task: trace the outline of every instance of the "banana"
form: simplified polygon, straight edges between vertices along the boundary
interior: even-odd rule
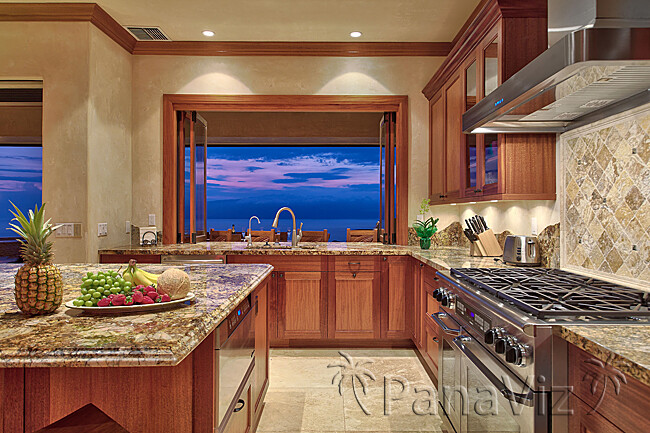
[[[154,283],[158,283],[157,282],[159,275],[148,272],[141,269],[137,269],[146,276],[148,280],[149,280]]]
[[[148,278],[148,276],[141,270],[137,268],[135,268],[133,273],[134,279],[134,283],[138,285],[151,286],[155,284],[155,282]]]

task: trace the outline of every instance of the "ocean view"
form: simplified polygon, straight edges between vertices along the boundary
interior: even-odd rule
[[[297,218],[296,223],[297,227],[303,222],[303,230],[320,230],[327,229],[330,234],[330,241],[335,242],[342,242],[346,241],[346,234],[347,228],[356,229],[371,229],[375,227],[377,221],[370,219],[303,219]],[[248,228],[248,219],[242,219],[232,218],[230,219],[208,219],[208,229],[223,230],[230,229],[234,223],[236,231],[245,233]],[[278,231],[291,232],[292,226],[292,220],[289,213],[283,213],[278,224]],[[272,230],[271,226],[273,222],[273,218],[265,219],[260,217],[261,225],[254,219],[251,226],[253,230]]]

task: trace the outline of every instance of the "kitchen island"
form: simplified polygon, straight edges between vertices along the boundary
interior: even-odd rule
[[[68,415],[88,404],[94,405],[130,432],[183,431],[213,431],[216,425],[218,359],[215,355],[215,329],[242,301],[253,295],[259,297],[258,311],[262,311],[263,324],[256,320],[256,330],[268,327],[266,315],[266,289],[272,267],[264,264],[248,265],[196,265],[183,267],[190,276],[195,300],[178,308],[147,313],[120,315],[92,315],[69,309],[62,305],[53,315],[25,317],[16,307],[13,292],[13,277],[19,265],[0,265],[0,302],[3,312],[0,322],[0,376],[2,425],[4,432],[36,431]],[[116,265],[60,265],[64,283],[63,303],[77,297],[82,277],[87,271],[116,270]],[[260,365],[266,371],[255,371],[252,377],[254,394],[263,397],[267,384],[268,338],[259,338],[267,347],[255,352],[256,362],[259,356],[266,357]],[[144,267],[150,272],[161,273],[166,267],[153,265]]]

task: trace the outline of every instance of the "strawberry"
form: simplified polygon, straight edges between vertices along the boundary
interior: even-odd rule
[[[156,299],[159,295],[158,293],[154,291],[150,291],[149,293],[148,291],[146,295],[153,300],[157,300]]]
[[[137,290],[135,291],[134,292],[132,298],[135,303],[141,303],[144,297],[145,297],[142,293],[141,291]]]
[[[161,298],[161,302],[167,302],[171,301],[171,299],[169,295],[167,294],[163,294]]]
[[[106,307],[110,306],[110,299],[107,297],[105,297],[98,301],[97,304],[98,307]]]
[[[131,296],[127,296],[125,300],[123,305],[128,306],[135,304]]]
[[[119,306],[123,305],[126,299],[125,295],[121,294],[120,295],[116,295],[111,301],[111,304],[115,306]]]
[[[144,296],[142,302],[141,300],[141,304],[153,304],[155,303],[154,300],[147,296]]]
[[[139,285],[135,287],[135,290],[141,291],[146,287],[143,285]]]
[[[158,296],[155,300],[156,303],[158,303],[162,302],[162,296]]]

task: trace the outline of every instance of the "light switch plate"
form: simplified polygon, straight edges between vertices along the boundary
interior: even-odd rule
[[[537,236],[538,234],[538,230],[537,219],[536,217],[532,217],[531,220],[531,232],[532,236]]]
[[[56,223],[53,225],[61,225],[55,232],[55,238],[81,238],[81,223]]]
[[[148,225],[151,226],[155,226],[156,224],[156,218],[155,214],[149,214],[148,219]]]
[[[107,223],[98,223],[98,237],[107,236]]]
[[[131,233],[131,223],[130,221],[126,221],[125,224],[125,233],[127,234]]]

